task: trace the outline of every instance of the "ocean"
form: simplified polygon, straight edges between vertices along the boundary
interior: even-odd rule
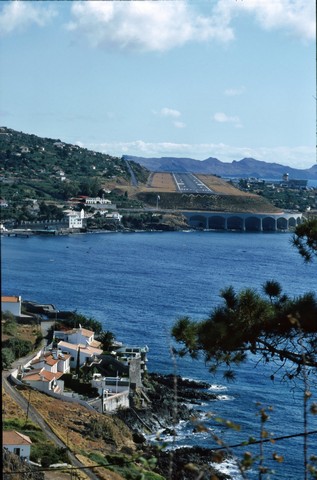
[[[252,287],[259,291],[266,280],[276,279],[281,283],[286,294],[294,296],[310,291],[316,292],[317,263],[306,265],[291,244],[291,234],[285,233],[189,232],[92,233],[56,237],[2,238],[2,294],[21,295],[23,300],[32,300],[42,303],[53,303],[59,310],[74,310],[100,321],[104,329],[112,331],[118,340],[130,345],[149,346],[148,363],[149,372],[176,373],[184,377],[209,383],[211,391],[217,394],[217,400],[200,405],[197,413],[208,430],[193,433],[193,424],[187,423],[178,424],[176,437],[160,437],[168,448],[198,445],[210,448],[218,447],[212,435],[219,435],[229,445],[234,445],[253,436],[258,438],[260,432],[259,407],[274,407],[265,429],[277,436],[292,435],[303,431],[302,385],[284,385],[277,374],[273,382],[269,378],[275,366],[257,364],[257,358],[251,358],[237,372],[235,383],[225,383],[220,371],[215,377],[210,374],[202,359],[198,360],[171,358],[171,326],[180,316],[188,316],[198,320],[206,318],[213,308],[221,302],[219,295],[221,289],[231,285],[238,290],[245,287]],[[264,445],[265,461],[274,474],[262,478],[298,480],[304,478],[302,437]],[[219,466],[237,480],[241,478],[234,461],[228,461]],[[229,429],[215,420],[217,416],[239,424],[240,430]],[[258,455],[258,446],[231,449],[238,459],[248,449]],[[317,438],[309,437],[309,454],[317,453]],[[309,430],[317,430],[316,416],[309,415]],[[247,479],[259,478],[255,465],[247,474]],[[284,463],[272,462],[273,453],[284,456]],[[312,401],[316,401],[317,392],[313,390]]]

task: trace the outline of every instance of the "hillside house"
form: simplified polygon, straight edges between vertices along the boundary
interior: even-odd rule
[[[85,200],[85,204],[88,205],[92,206],[99,205],[111,205],[112,202],[109,200],[104,198],[96,197],[86,197]]]
[[[132,360],[138,359],[138,363],[140,364],[141,373],[142,375],[146,372],[147,368],[146,364],[148,360],[147,358],[147,354],[149,350],[148,346],[141,347],[133,346],[124,346],[117,349],[115,354],[117,359],[121,361],[126,365],[129,366]]]
[[[80,324],[79,327],[68,330],[54,331],[53,337],[58,340],[62,340],[76,345],[81,344],[87,344],[93,347],[100,348],[101,342],[94,340],[94,332],[90,330],[83,328]]]
[[[64,374],[60,372],[55,373],[48,371],[44,368],[40,368],[36,370],[35,369],[28,372],[24,372],[22,379],[22,382],[28,385],[33,388],[48,394],[52,392],[58,394],[62,394],[64,390],[64,382],[58,379]]]
[[[41,352],[39,356],[33,359],[29,366],[33,369],[41,369],[43,368],[51,373],[55,373],[60,372],[64,374],[70,372],[70,355],[65,354],[55,349],[51,352]]]
[[[86,329],[79,325],[79,327],[68,330],[54,331],[53,337],[54,341],[58,343],[58,350],[63,354],[70,355],[70,367],[74,369],[77,365],[77,359],[79,353],[79,362],[81,366],[88,362],[93,360],[97,356],[102,354],[102,349],[100,349],[101,342],[95,340],[93,331]]]
[[[109,213],[105,215],[105,219],[110,222],[118,223],[121,222],[122,216],[119,212],[112,212],[114,213]]]
[[[9,312],[16,316],[21,316],[21,307],[22,303],[21,296],[1,296],[1,311],[4,312],[8,311]]]
[[[30,460],[31,445],[32,443],[31,439],[26,435],[23,434],[16,431],[2,431],[2,437],[3,441],[2,444],[4,448],[13,453],[17,455],[22,459],[28,461]]]
[[[58,346],[59,350],[64,354],[70,355],[70,367],[76,369],[78,356],[79,356],[79,365],[82,366],[102,354],[102,349],[97,348],[89,345],[88,343],[84,344],[75,344],[64,341],[59,341]]]

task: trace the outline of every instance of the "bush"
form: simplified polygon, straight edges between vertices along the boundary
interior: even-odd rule
[[[15,338],[10,338],[2,343],[2,348],[11,350],[14,356],[14,359],[20,358],[25,356],[29,354],[29,353],[33,351],[33,345],[31,341]]]
[[[8,312],[3,312],[2,315],[2,320],[4,320],[2,331],[5,334],[14,336],[16,334],[17,328],[17,322],[15,317],[12,313]]]
[[[15,357],[13,351],[9,348],[2,348],[2,367],[3,369],[8,368],[10,368],[11,365],[15,359]]]

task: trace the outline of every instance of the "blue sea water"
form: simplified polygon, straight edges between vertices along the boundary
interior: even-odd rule
[[[178,359],[171,358],[170,351],[171,343],[170,328],[178,317],[187,315],[196,319],[204,319],[220,301],[219,291],[230,284],[237,289],[250,286],[260,291],[265,280],[277,279],[283,286],[285,293],[295,296],[308,291],[316,291],[317,264],[306,265],[291,244],[291,235],[286,233],[267,234],[261,233],[197,232],[145,233],[117,233],[91,234],[54,237],[2,238],[2,294],[20,294],[23,299],[54,304],[59,310],[76,310],[101,322],[104,328],[113,332],[118,340],[131,345],[149,345],[149,371],[180,374],[185,377],[209,382],[211,391],[217,393],[218,400],[199,406],[200,414],[204,416],[204,424],[231,445],[247,439],[251,435],[258,437],[260,425],[256,403],[275,407],[265,428],[274,435],[291,435],[303,431],[302,393],[300,385],[294,391],[277,379],[273,382],[269,379],[273,366],[256,365],[256,359],[250,359],[237,373],[237,382],[226,384],[220,375],[212,377],[202,360]],[[303,469],[302,439],[301,437],[265,446],[266,460],[276,472],[269,478],[298,480],[304,478]],[[162,437],[172,448],[183,445],[199,445],[212,448],[217,446],[210,432],[193,433],[193,425],[184,423],[178,426],[178,436],[174,438]],[[241,426],[240,432],[225,428],[215,421],[215,416],[230,419]],[[285,457],[283,464],[273,464],[269,460],[273,452]],[[309,438],[309,454],[317,453],[317,438]],[[309,429],[317,429],[316,417],[309,416]],[[234,478],[240,478],[238,473],[234,473],[234,465],[230,462],[228,467]],[[239,457],[247,448],[233,448],[234,453]],[[255,467],[248,478],[259,478]],[[314,390],[312,401],[316,401],[316,394]],[[259,451],[253,447],[255,455]]]

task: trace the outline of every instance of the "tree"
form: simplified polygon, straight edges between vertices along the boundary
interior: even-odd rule
[[[229,379],[235,378],[232,367],[246,360],[248,354],[253,354],[265,362],[270,362],[276,365],[276,371],[284,366],[284,375],[290,379],[298,377],[309,366],[310,372],[317,373],[317,298],[315,293],[311,292],[292,298],[283,294],[281,285],[277,281],[269,280],[263,286],[263,295],[248,287],[237,293],[231,286],[219,292],[224,304],[214,308],[207,320],[196,322],[187,317],[180,318],[172,328],[172,337],[183,346],[176,352],[181,355],[189,354],[196,359],[202,353],[211,371],[215,372],[220,365],[227,365],[225,376]],[[293,239],[293,244],[306,261],[311,261],[317,254],[317,218],[306,222],[297,227]]]
[[[283,366],[287,377],[291,379],[300,374],[304,366],[308,366],[317,371],[317,297],[312,293],[308,293],[293,299],[281,294],[277,296],[276,301],[261,295],[252,289],[244,289],[237,293],[230,287],[220,293],[224,301],[223,305],[216,307],[207,319],[200,322],[195,322],[187,317],[179,319],[173,327],[172,334],[176,341],[182,344],[183,348],[177,352],[181,355],[188,353],[195,359],[202,352],[211,371],[215,372],[219,365],[227,365],[225,375],[229,380],[234,377],[232,366],[237,365],[246,360],[248,352],[256,356],[266,362],[273,361],[278,369]],[[300,337],[302,342],[297,342]]]
[[[98,336],[98,340],[101,342],[101,346],[103,350],[103,351],[107,352],[110,351],[115,339],[115,335],[110,331],[104,331]]]
[[[293,244],[298,250],[300,254],[306,262],[312,261],[314,257],[317,257],[317,218],[312,218],[304,222],[296,227],[295,232],[293,238]]]

